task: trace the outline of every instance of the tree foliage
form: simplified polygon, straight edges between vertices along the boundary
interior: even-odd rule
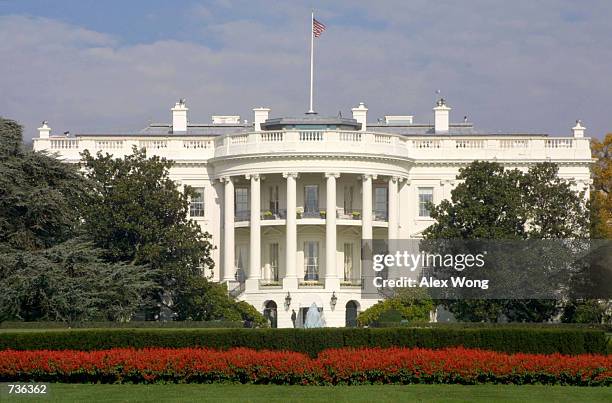
[[[190,320],[205,321],[214,320],[247,321],[259,327],[264,327],[267,323],[263,315],[256,310],[253,306],[245,302],[237,302],[228,297],[227,293],[227,289],[225,285],[208,281],[205,277],[199,276],[192,276],[182,285],[182,289],[177,292],[173,307],[176,311],[178,320]]]
[[[594,138],[591,143],[592,155],[596,160],[592,168],[593,182],[591,194],[591,207],[590,211],[591,225],[591,237],[598,239],[612,239],[612,133],[608,133],[602,142]]]
[[[122,264],[116,265],[103,262],[100,257],[101,252],[82,239],[77,238],[80,230],[81,206],[87,202],[92,184],[80,174],[76,166],[66,164],[47,154],[25,150],[22,146],[22,129],[16,122],[0,118],[0,290],[0,320],[60,320],[65,321],[103,319],[119,320],[129,316],[140,303],[142,293],[153,285],[146,277],[150,274],[138,266]]]
[[[460,182],[451,193],[451,200],[445,200],[432,208],[431,216],[437,221],[424,232],[425,239],[493,239],[506,240],[584,238],[589,234],[585,219],[587,215],[584,195],[575,191],[572,187],[575,183],[558,178],[558,167],[551,163],[536,164],[526,172],[505,169],[498,163],[476,161],[461,169],[457,178]],[[461,321],[497,321],[503,316],[512,321],[546,321],[558,313],[560,308],[555,300],[472,300],[445,300],[444,305]]]
[[[159,286],[153,298],[159,304],[165,305],[175,313],[178,320],[215,320],[248,321],[260,326],[265,324],[264,317],[246,302],[237,302],[229,297],[225,285],[209,282],[204,276],[214,268],[211,252],[213,248],[210,235],[203,232],[198,224],[189,218],[189,199],[195,195],[193,189],[187,186],[181,191],[169,176],[169,170],[173,163],[157,156],[148,158],[145,151],[134,148],[133,153],[121,159],[99,153],[95,157],[85,150],[83,154],[83,166],[87,178],[96,184],[94,193],[84,210],[84,228],[97,247],[105,250],[105,258],[111,262],[123,262],[150,267],[157,274],[156,281]]]
[[[401,320],[406,320],[412,322],[426,322],[430,320],[430,313],[434,308],[434,303],[423,289],[417,288],[407,288],[398,290],[395,295],[379,302],[371,307],[360,313],[357,319],[358,324],[362,326],[371,325],[379,321],[396,321],[390,318],[396,317]]]
[[[182,192],[168,175],[172,162],[155,156],[147,158],[146,151],[135,149],[132,154],[121,159],[99,153],[95,158],[86,150],[82,156],[86,177],[96,184],[92,197],[83,210],[85,231],[95,244],[106,251],[105,258],[112,262],[129,262],[140,265],[145,264],[160,272],[162,284],[167,286],[193,275],[203,275],[203,268],[212,268],[214,263],[210,255],[212,248],[209,234],[202,232],[200,226],[188,217],[190,197],[194,196],[193,190],[187,186]]]
[[[93,248],[91,244],[79,239],[74,239],[52,247],[34,252],[28,251],[21,251],[0,254],[0,289],[4,290],[0,295],[0,320],[45,320],[70,322],[99,320],[106,321],[128,321],[141,304],[143,296],[156,285],[150,280],[152,273],[142,267],[120,263],[105,263],[100,258],[101,251]]]
[[[21,146],[22,129],[16,122],[0,118],[0,244],[14,249],[35,251],[53,246],[74,237],[79,221],[78,207],[87,195],[87,183],[74,166],[62,163],[50,156],[43,153],[24,150]]]

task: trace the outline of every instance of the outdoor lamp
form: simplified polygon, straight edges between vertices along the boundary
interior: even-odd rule
[[[335,291],[333,291],[332,296],[330,302],[332,308],[334,308],[335,307],[337,302],[337,298],[335,294]]]
[[[285,305],[288,309],[290,307],[291,301],[291,297],[289,292],[288,292],[285,298]]]

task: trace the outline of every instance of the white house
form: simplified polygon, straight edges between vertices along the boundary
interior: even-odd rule
[[[591,158],[589,139],[584,137],[585,129],[578,120],[569,137],[553,137],[543,134],[479,132],[470,122],[450,123],[450,108],[441,98],[433,109],[433,124],[414,123],[413,116],[388,116],[375,122],[367,121],[368,108],[362,103],[352,109],[352,118],[326,117],[310,114],[295,118],[271,118],[269,108],[255,108],[253,123],[241,122],[240,116],[212,116],[212,124],[189,123],[186,101],[181,100],[172,107],[172,124],[153,124],[136,133],[77,134],[73,136],[53,136],[45,121],[34,143],[34,149],[55,152],[68,162],[78,162],[80,152],[88,148],[93,153],[101,151],[120,156],[131,153],[133,145],[176,162],[170,175],[178,184],[195,187],[199,196],[191,202],[191,217],[210,233],[217,248],[213,253],[216,267],[212,275],[216,281],[226,282],[233,295],[250,303],[270,317],[274,326],[292,327],[291,314],[295,309],[299,328],[308,307],[314,302],[322,311],[328,326],[344,326],[354,323],[357,312],[371,306],[375,300],[361,298],[361,239],[417,238],[431,222],[426,206],[427,201],[438,203],[449,196],[459,169],[474,160],[497,161],[509,167],[524,169],[537,162],[552,161],[560,165],[560,177],[576,180],[578,188],[588,190]]]

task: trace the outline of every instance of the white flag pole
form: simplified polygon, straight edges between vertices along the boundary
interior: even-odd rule
[[[310,114],[314,114],[313,103],[313,79],[314,57],[314,10],[312,10],[311,19],[311,31],[310,29],[311,36],[310,69],[310,105],[308,113]]]

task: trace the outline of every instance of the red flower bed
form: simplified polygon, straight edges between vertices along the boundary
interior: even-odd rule
[[[346,384],[393,383],[397,384],[420,383],[459,383],[466,384],[489,383],[526,384],[612,385],[612,357],[599,355],[566,356],[562,355],[511,354],[463,348],[450,348],[438,350],[397,348],[379,349],[335,349],[323,351],[315,360],[300,352],[258,351],[242,348],[225,351],[187,348],[183,349],[152,348],[143,350],[119,349],[86,352],[74,351],[0,351],[0,381],[98,382],[107,383],[127,382],[142,383],[165,382],[234,382],[268,384]]]

